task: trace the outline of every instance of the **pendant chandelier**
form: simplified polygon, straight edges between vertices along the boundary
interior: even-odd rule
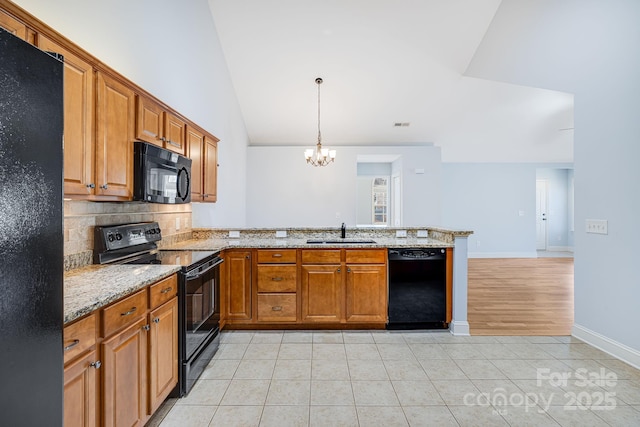
[[[321,141],[320,120],[320,86],[323,82],[323,79],[318,77],[314,80],[318,86],[318,135],[316,148],[306,149],[304,153],[306,162],[314,166],[325,166],[334,161],[336,156],[336,150],[330,150],[322,147]]]

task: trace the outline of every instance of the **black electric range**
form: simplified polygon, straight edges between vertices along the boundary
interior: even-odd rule
[[[210,251],[175,250],[158,250],[157,242],[161,241],[161,230],[157,222],[145,222],[145,223],[125,224],[95,227],[94,236],[94,264],[160,264],[181,266],[178,276],[178,299],[179,383],[172,395],[183,396],[188,393],[219,347],[219,324],[220,314],[219,287],[220,277],[219,266],[223,262],[218,252]]]

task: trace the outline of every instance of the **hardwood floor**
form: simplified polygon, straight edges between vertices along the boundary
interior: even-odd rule
[[[468,317],[471,335],[570,335],[574,314],[574,298],[573,287],[574,283],[573,258],[484,259],[468,259]]]

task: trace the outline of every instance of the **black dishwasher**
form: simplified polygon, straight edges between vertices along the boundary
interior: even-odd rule
[[[445,329],[449,326],[446,322],[446,248],[390,248],[388,254],[389,278],[388,329],[402,330],[415,329]]]

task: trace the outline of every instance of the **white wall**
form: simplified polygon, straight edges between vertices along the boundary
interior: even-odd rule
[[[440,148],[431,146],[363,147],[331,147],[338,149],[336,162],[325,167],[314,167],[305,163],[303,155],[304,147],[278,146],[253,146],[248,148],[247,175],[247,225],[268,227],[323,226],[339,226],[343,221],[349,226],[356,225],[356,201],[357,155],[385,154],[402,156],[403,174],[403,200],[404,226],[441,224],[441,173]],[[415,169],[424,169],[425,174],[415,174]]]
[[[536,257],[535,211],[535,190],[536,168],[535,164],[457,163],[443,163],[443,181],[442,226],[475,231],[468,239],[469,257]]]
[[[640,53],[636,45],[640,37],[640,2],[633,0],[588,1],[580,0],[538,0],[534,1],[504,0],[467,71],[470,76],[571,92],[575,94],[574,164],[575,168],[575,333],[607,349],[624,355],[630,362],[640,365],[640,311],[638,305],[640,294],[636,230],[640,201],[640,169],[637,164],[640,157],[640,121],[637,114],[640,109]],[[586,234],[585,219],[608,219],[609,235]]]
[[[139,1],[117,0],[102,1],[70,0],[15,0],[17,4],[126,77],[220,138],[219,151],[218,204],[193,205],[193,223],[194,227],[233,223],[244,224],[245,200],[245,173],[247,137],[243,121],[207,1],[203,0],[190,0],[188,8],[181,0],[145,0]]]

